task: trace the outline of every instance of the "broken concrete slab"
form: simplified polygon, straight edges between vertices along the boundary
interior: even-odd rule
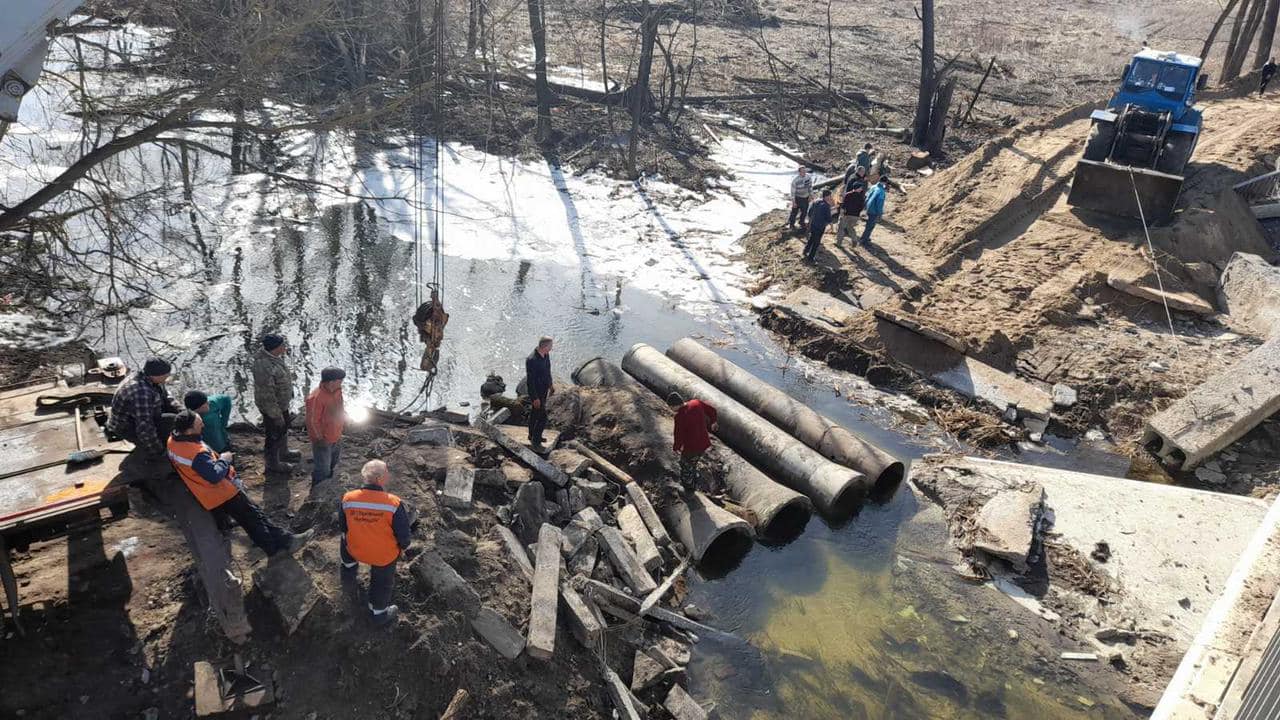
[[[583,501],[587,506],[598,507],[607,502],[612,485],[600,475],[598,471],[590,468],[584,478],[574,478],[574,485],[582,493]],[[599,478],[593,477],[593,473]]]
[[[604,673],[606,686],[614,705],[621,720],[642,720],[646,716],[641,714],[627,686],[613,669],[606,667]]]
[[[607,526],[600,529],[597,533],[614,568],[633,593],[644,595],[656,589],[657,585],[647,570],[642,566],[617,528]]]
[[[421,425],[411,428],[406,435],[407,442],[414,445],[422,444],[440,447],[453,446],[452,429],[444,423],[432,420],[428,420]]]
[[[526,651],[532,657],[543,660],[549,659],[554,655],[561,566],[560,544],[561,540],[559,529],[548,523],[542,526],[539,533],[530,606],[530,614]]]
[[[661,567],[663,562],[661,555],[653,539],[634,505],[628,505],[619,510],[616,516],[618,526],[624,536],[631,544],[635,551],[637,558],[645,569],[651,572]]]
[[[531,581],[534,575],[533,566],[526,550],[514,533],[507,526],[495,524],[495,531],[513,559],[517,567],[526,578]]]
[[[497,426],[510,438],[515,442],[532,450],[532,446],[528,441],[528,429],[526,425],[511,425],[499,423]],[[543,436],[544,442],[541,450],[537,454],[545,457],[557,447],[560,434],[558,430],[549,428],[544,430]]]
[[[466,580],[461,577],[439,554],[435,549],[423,551],[411,564],[411,573],[424,587],[428,594],[439,595],[450,608],[462,610],[469,618],[479,611],[481,605],[479,596]]]
[[[648,654],[643,650],[636,650],[633,661],[632,677],[630,688],[632,692],[639,693],[652,687],[660,681],[667,668],[659,661]]]
[[[571,477],[581,477],[591,466],[591,460],[574,450],[566,448],[557,448],[548,454],[548,461],[559,468],[567,475]]]
[[[600,636],[604,631],[604,624],[595,611],[572,585],[572,578],[562,557],[560,572],[560,604],[564,611],[566,621],[571,633],[582,646],[593,651],[599,647]]]
[[[838,332],[851,325],[863,311],[854,305],[839,300],[815,288],[804,286],[793,291],[780,304],[793,313],[827,331]]]
[[[1152,417],[1147,424],[1142,443],[1170,467],[1190,469],[1238,439],[1280,409],[1280,338],[1275,338],[1255,349],[1234,365],[1206,380],[1168,408]]]
[[[463,402],[458,402],[439,407],[427,414],[433,419],[448,423],[460,425],[468,425],[470,422],[472,408],[469,403]]]
[[[1107,284],[1114,289],[1140,299],[1158,304],[1167,305],[1170,310],[1210,317],[1218,312],[1213,305],[1189,291],[1162,290],[1139,281],[1112,273],[1108,275]]]
[[[633,481],[625,483],[625,490],[631,503],[635,506],[642,520],[657,544],[662,547],[668,547],[671,543],[671,538],[644,490],[639,484]]]
[[[903,313],[891,311],[876,307],[873,312],[876,317],[915,332],[925,337],[941,343],[959,352],[963,353],[967,351],[965,343],[951,335],[925,325],[918,320]]]
[[[1233,254],[1218,283],[1218,299],[1231,327],[1267,339],[1280,336],[1280,268],[1274,267],[1260,256],[1238,252]]]
[[[319,599],[319,594],[309,573],[295,558],[280,552],[255,569],[253,575],[254,586],[268,598],[279,614],[286,635],[292,635]]]
[[[1044,511],[1045,493],[1043,487],[1033,483],[1027,483],[1022,486],[1002,490],[984,504],[977,514],[973,549],[1007,561],[1018,574],[1026,572],[1030,556],[1036,544],[1038,530]]]
[[[472,424],[491,440],[498,444],[517,458],[540,476],[552,482],[559,487],[565,487],[568,483],[568,477],[561,470],[540,457],[505,430],[506,426],[495,426],[486,419],[478,416]]]
[[[691,697],[679,684],[672,686],[664,701],[664,706],[676,720],[708,720],[709,716],[708,712]]]
[[[605,525],[603,520],[594,508],[584,508],[576,514],[571,522],[564,527],[562,534],[562,553],[567,557],[573,556],[591,537],[598,530]]]
[[[502,466],[490,468],[472,468],[473,484],[477,486],[506,488],[508,481],[508,476]]]
[[[550,517],[546,508],[545,493],[543,485],[538,482],[531,482],[519,487],[515,495],[512,507],[515,521],[517,535],[523,544],[531,544],[536,542],[541,527]]]
[[[582,575],[590,578],[595,568],[598,555],[598,540],[593,537],[588,537],[578,550],[567,557],[567,561],[570,575]]]
[[[476,472],[473,468],[465,466],[454,466],[447,469],[443,497],[443,504],[454,509],[470,509]]]
[[[501,655],[508,660],[514,660],[525,648],[525,637],[496,611],[484,605],[471,621],[472,628]]]

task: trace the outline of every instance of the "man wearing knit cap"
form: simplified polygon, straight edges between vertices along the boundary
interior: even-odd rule
[[[287,345],[283,336],[274,333],[263,336],[261,347],[253,363],[255,402],[263,417],[265,436],[264,447],[265,467],[268,472],[292,473],[293,467],[291,463],[300,459],[300,452],[288,450],[288,427],[290,420],[290,408],[293,398],[294,373],[284,356],[287,351]]]
[[[114,438],[122,438],[135,444],[136,450],[150,457],[159,458],[165,456],[165,443],[173,426],[174,419],[181,409],[169,395],[165,387],[172,371],[171,364],[160,358],[149,358],[142,369],[129,377],[118,387],[112,399],[110,416],[106,428],[108,435]]]
[[[230,396],[219,394],[210,396],[200,390],[191,390],[185,394],[183,403],[186,408],[200,415],[203,425],[202,440],[216,452],[221,453],[230,449],[230,440],[227,430],[231,409]]]
[[[312,486],[331,478],[339,461],[341,450],[341,438],[345,420],[342,389],[345,372],[342,368],[329,367],[322,370],[319,386],[308,395],[305,401],[305,422],[312,446],[313,458]]]
[[[204,424],[199,415],[189,409],[175,416],[173,434],[167,441],[167,452],[173,467],[196,500],[206,510],[213,514],[219,528],[225,532],[229,525],[228,519],[233,520],[244,529],[254,543],[269,556],[282,551],[293,552],[300,548],[313,533],[312,529],[300,534],[292,534],[276,525],[243,491],[242,484],[232,463],[232,453],[216,453],[200,439]]]

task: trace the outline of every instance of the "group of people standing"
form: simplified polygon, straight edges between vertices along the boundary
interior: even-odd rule
[[[211,514],[224,532],[235,522],[265,554],[298,551],[312,535],[312,530],[294,534],[279,526],[245,494],[228,433],[232,398],[193,390],[187,392],[180,407],[166,389],[172,375],[172,364],[161,358],[151,358],[116,389],[106,430],[110,438],[129,440],[144,460],[167,460],[199,505]],[[362,563],[371,566],[367,610],[376,624],[387,624],[397,617],[398,608],[390,603],[397,560],[409,546],[411,509],[398,497],[385,489],[391,473],[383,460],[370,460],[361,469],[362,486],[343,494],[338,512],[343,583],[354,597],[357,567]],[[291,475],[302,453],[288,448],[288,431],[291,424],[296,376],[287,359],[288,346],[285,338],[275,333],[264,335],[252,366],[255,400],[264,428],[264,469],[268,474]],[[318,385],[305,397],[305,423],[312,450],[312,486],[331,480],[340,460],[342,436],[347,422],[342,390],[346,372],[331,366],[321,371]]]
[[[882,164],[874,183],[869,183],[875,158],[872,143],[866,143],[849,165],[841,182],[837,185],[838,195],[829,188],[822,189],[818,202],[812,202],[814,184],[806,166],[800,166],[791,184],[791,208],[787,223],[787,230],[793,230],[799,220],[800,229],[808,235],[802,256],[807,261],[814,261],[823,236],[833,222],[837,222],[836,245],[839,246],[845,237],[854,238],[857,234],[857,224],[865,212],[865,221],[858,244],[868,247],[871,243],[871,234],[884,212],[888,178]]]

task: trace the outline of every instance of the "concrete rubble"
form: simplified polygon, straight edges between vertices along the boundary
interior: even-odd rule
[[[972,549],[1006,561],[1019,574],[1026,572],[1030,556],[1034,552],[1044,508],[1045,493],[1043,487],[1032,481],[1019,487],[1007,488],[998,492],[981,507],[975,518],[975,532]]]
[[[1232,328],[1268,339],[1280,336],[1280,268],[1273,266],[1257,255],[1235,252],[1218,281],[1218,302],[1227,316],[1227,322]]]
[[[1252,351],[1235,365],[1203,382],[1172,405],[1149,419],[1142,442],[1168,466],[1174,468],[1191,469],[1238,439],[1280,409],[1280,338],[1274,338]]]

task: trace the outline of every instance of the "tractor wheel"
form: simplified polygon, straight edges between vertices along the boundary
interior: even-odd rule
[[[1155,169],[1160,172],[1180,176],[1184,174],[1185,168],[1189,161],[1195,146],[1195,136],[1187,133],[1168,133],[1165,143],[1160,156],[1157,161]]]
[[[1085,160],[1096,161],[1104,161],[1109,158],[1115,138],[1116,130],[1115,125],[1111,123],[1099,123],[1095,122],[1092,126],[1087,142],[1083,157]]]

